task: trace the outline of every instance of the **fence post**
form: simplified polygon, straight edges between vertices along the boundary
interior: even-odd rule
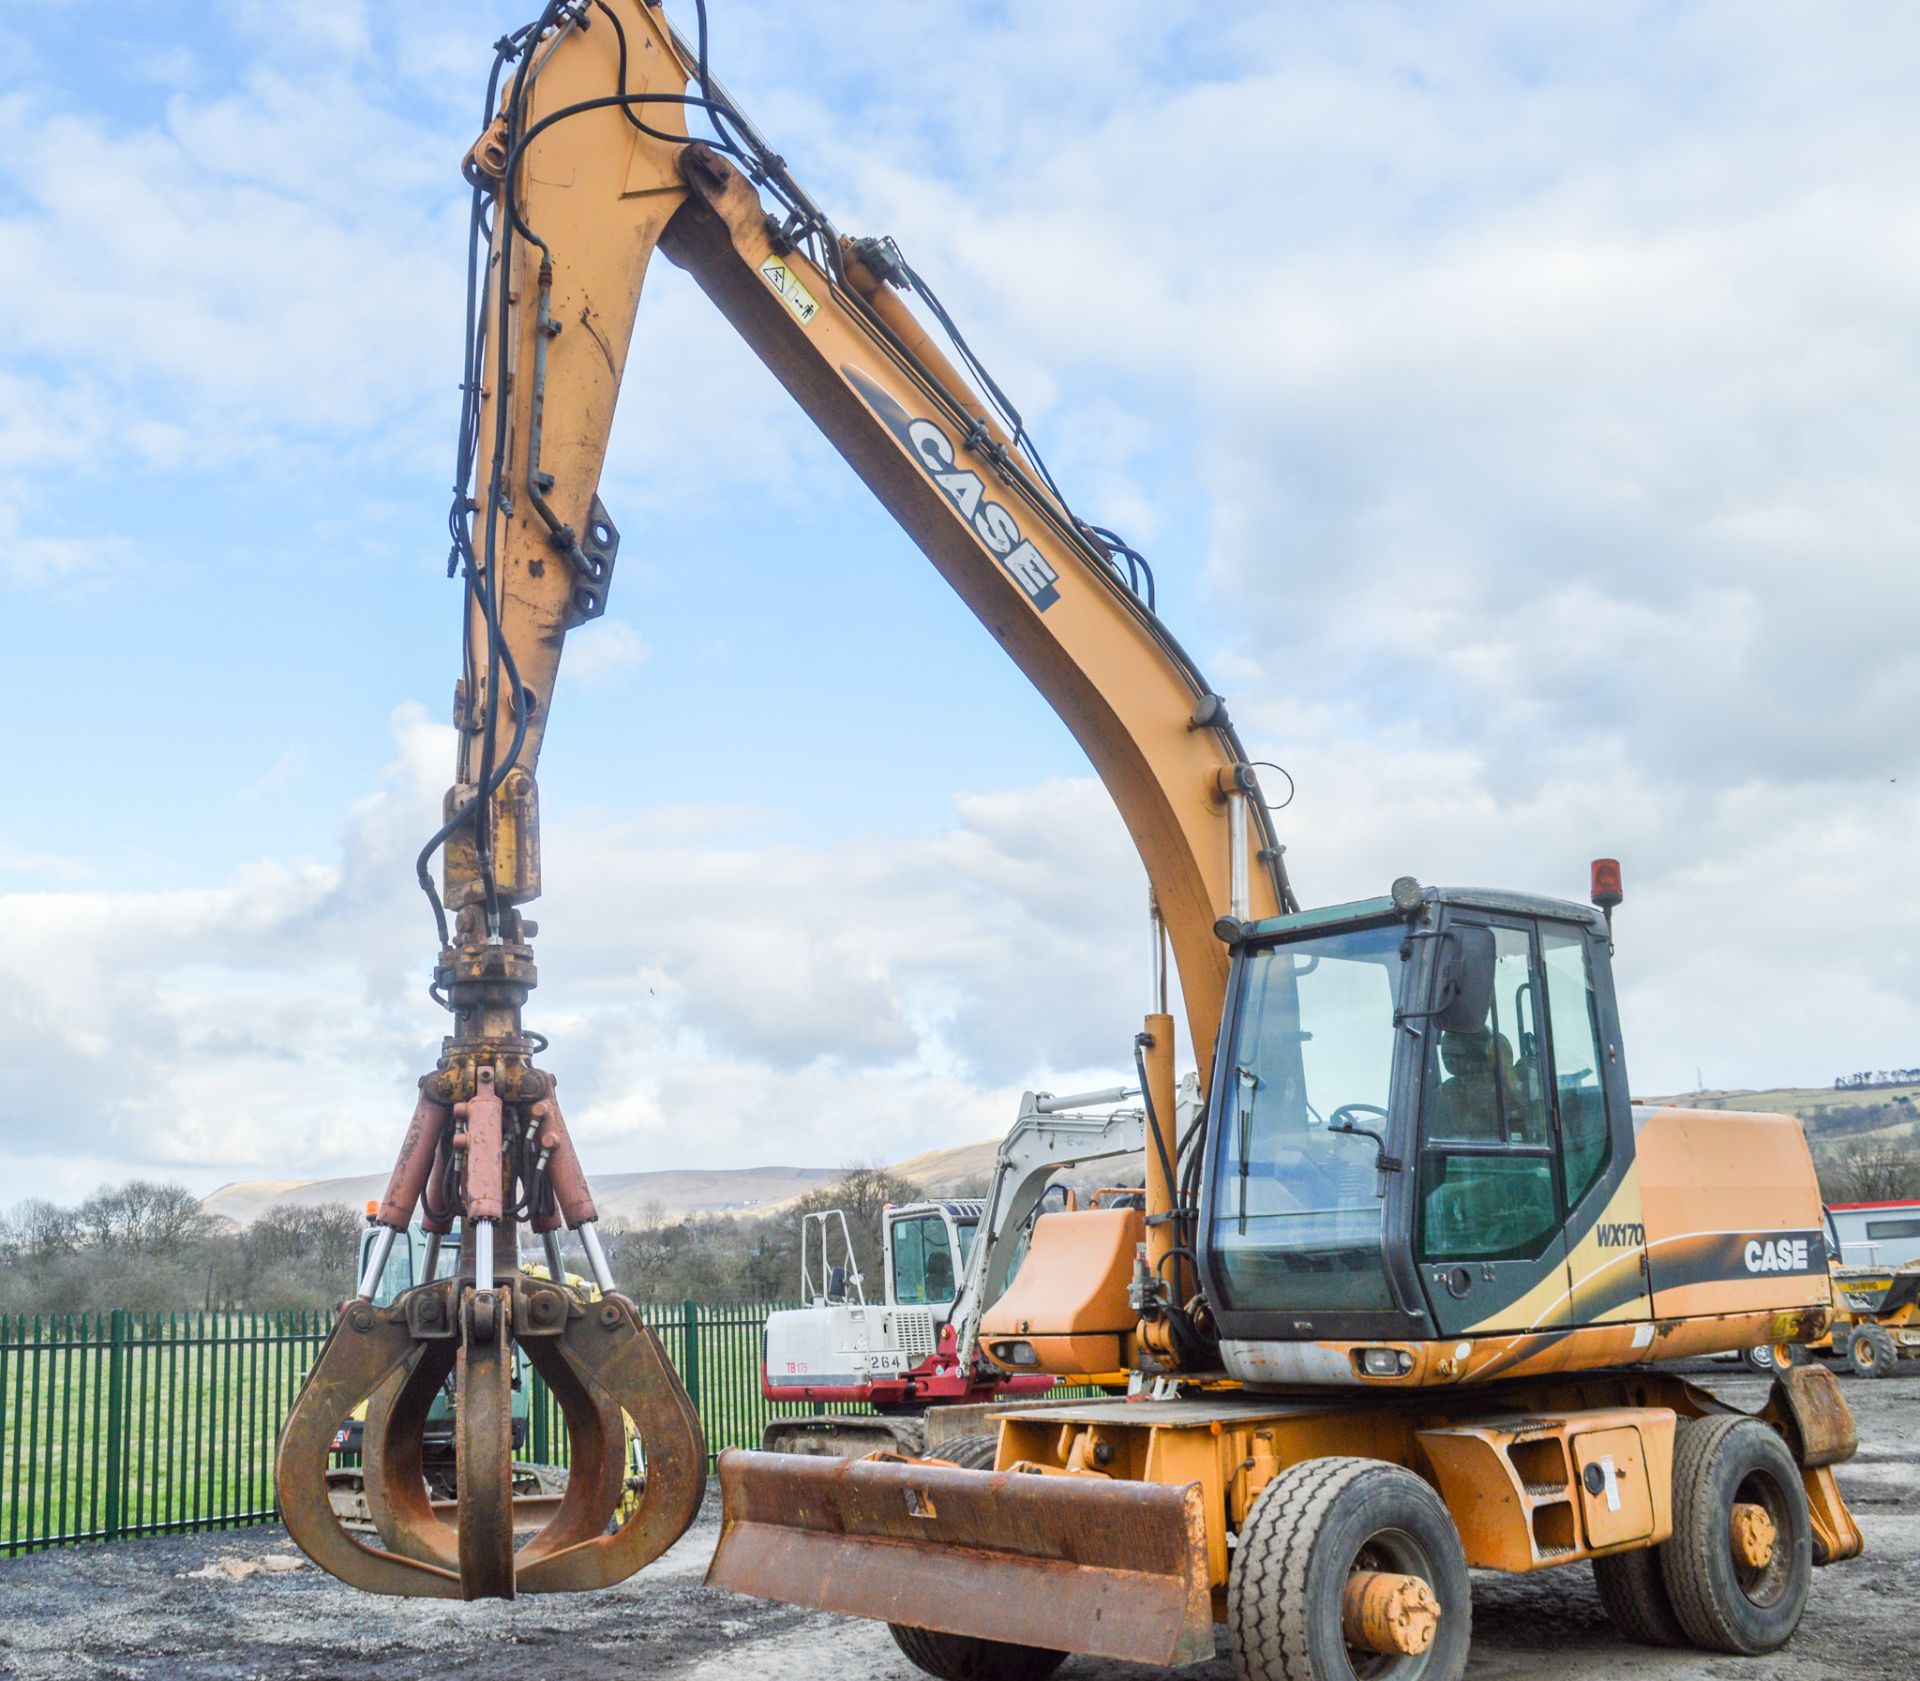
[[[104,1536],[109,1541],[120,1538],[122,1520],[122,1488],[124,1461],[124,1438],[126,1434],[124,1369],[126,1338],[126,1312],[122,1308],[111,1311],[108,1350],[106,1444],[107,1461]]]
[[[682,1382],[695,1411],[699,1413],[701,1401],[701,1387],[699,1341],[699,1305],[693,1298],[684,1301]]]

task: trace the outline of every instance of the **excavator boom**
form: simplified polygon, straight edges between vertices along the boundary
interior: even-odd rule
[[[595,1205],[522,1009],[538,979],[526,906],[541,893],[537,770],[566,635],[604,613],[623,537],[598,488],[646,271],[656,248],[691,275],[1064,720],[1114,798],[1147,870],[1156,945],[1171,944],[1196,1061],[1208,1070],[1225,997],[1229,954],[1215,930],[1295,908],[1266,806],[1225,706],[1153,610],[1151,575],[1134,551],[1073,513],[1011,407],[953,334],[970,382],[903,298],[910,292],[950,331],[945,313],[891,241],[842,238],[709,74],[704,34],[690,47],[650,0],[550,0],[538,18],[498,43],[482,130],[462,165],[473,190],[468,324],[451,563],[466,591],[455,780],[418,870],[441,936],[435,990],[453,1025],[419,1099],[379,1214],[382,1243],[291,1415],[280,1454],[281,1504],[297,1540],[338,1575],[379,1592],[477,1595],[594,1585],[643,1564],[697,1505],[705,1459],[697,1424],[652,1337],[615,1287],[597,1239]],[[580,1497],[518,1556],[508,1540],[510,1412],[501,1387],[519,1339],[567,1405]],[[1173,1206],[1173,1037],[1163,960],[1140,1060],[1149,1120],[1149,1217]],[[368,1399],[368,1495],[386,1550],[335,1532],[314,1447]],[[458,1386],[459,1520],[450,1526],[417,1497],[417,1438],[430,1390],[450,1372]],[[463,1232],[460,1273],[377,1309],[370,1300],[390,1243],[418,1213],[429,1233]],[[603,1335],[574,1334],[587,1309],[518,1274],[519,1225],[543,1237],[558,1278],[557,1229],[577,1231],[604,1299],[589,1316]],[[643,1424],[646,1494],[617,1534],[603,1535],[619,1496],[614,1466],[621,1412]],[[1178,1247],[1164,1223],[1151,1239],[1156,1263]],[[713,138],[688,138],[697,112]]]

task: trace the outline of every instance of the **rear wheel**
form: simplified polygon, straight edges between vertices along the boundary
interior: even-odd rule
[[[1890,1333],[1881,1325],[1869,1324],[1855,1328],[1848,1344],[1848,1361],[1851,1370],[1860,1377],[1883,1377],[1890,1374],[1898,1358],[1898,1353]]]
[[[1628,1638],[1640,1644],[1661,1647],[1687,1646],[1690,1642],[1668,1595],[1657,1548],[1641,1548],[1633,1551],[1596,1557],[1591,1561],[1593,1576],[1604,1608],[1610,1620]]]
[[[1776,1367],[1776,1360],[1772,1345],[1763,1344],[1743,1350],[1740,1356],[1741,1362],[1751,1370],[1762,1373],[1772,1373]]]
[[[1398,1465],[1344,1456],[1305,1461],[1280,1473],[1261,1492],[1239,1533],[1229,1583],[1226,1619],[1237,1681],[1374,1681],[1457,1681],[1464,1671],[1471,1631],[1471,1595],[1463,1547],[1445,1504],[1424,1481]],[[1348,1645],[1344,1611],[1350,1579],[1365,1572],[1418,1577],[1440,1607],[1437,1625],[1427,1622],[1430,1643],[1419,1652],[1379,1652]]]
[[[1753,1655],[1777,1649],[1791,1637],[1803,1613],[1811,1579],[1811,1524],[1800,1470],[1782,1439],[1765,1424],[1744,1415],[1681,1420],[1677,1432],[1673,1478],[1673,1535],[1660,1550],[1663,1577],[1675,1614],[1693,1644],[1706,1650]]]
[[[1058,1667],[1067,1654],[1053,1650],[895,1624],[888,1625],[899,1649],[916,1667],[941,1681],[1041,1681]],[[953,1438],[930,1454],[966,1469],[992,1470],[997,1452],[997,1438],[989,1435],[970,1435]]]

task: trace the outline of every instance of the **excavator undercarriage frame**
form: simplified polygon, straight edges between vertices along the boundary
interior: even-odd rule
[[[1214,1623],[1225,1619],[1233,1543],[1267,1486],[1286,1469],[1311,1461],[1362,1460],[1407,1468],[1437,1488],[1457,1522],[1469,1566],[1524,1573],[1658,1545],[1672,1532],[1675,1423],[1729,1414],[1722,1404],[1675,1374],[1658,1371],[1587,1374],[1443,1395],[1364,1396],[1192,1393],[1179,1398],[1043,1403],[1000,1415],[999,1449],[992,1474],[888,1456],[845,1462],[728,1450],[718,1460],[725,1518],[708,1585],[949,1634],[981,1636],[1052,1650],[1163,1664],[1196,1662],[1214,1654]],[[1830,1469],[1854,1451],[1851,1421],[1829,1372],[1799,1367],[1779,1382],[1765,1418],[1795,1456],[1811,1516],[1816,1565],[1853,1558],[1863,1545]]]

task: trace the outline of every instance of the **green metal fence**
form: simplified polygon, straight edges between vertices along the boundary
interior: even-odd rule
[[[138,1315],[116,1310],[109,1314],[0,1318],[0,1557],[61,1543],[225,1527],[273,1517],[271,1458],[279,1424],[328,1331],[332,1315]]]
[[[280,1425],[332,1325],[332,1314],[232,1315],[141,1315],[119,1312],[97,1315],[0,1317],[0,1558],[69,1543],[239,1526],[275,1518],[271,1458]],[[760,1389],[761,1334],[768,1312],[791,1303],[705,1304],[690,1302],[642,1306],[700,1413],[710,1450],[758,1444],[765,1421],[776,1415],[859,1409],[765,1402]],[[564,1423],[544,1386],[532,1374],[527,1458],[561,1465],[567,1460]]]

